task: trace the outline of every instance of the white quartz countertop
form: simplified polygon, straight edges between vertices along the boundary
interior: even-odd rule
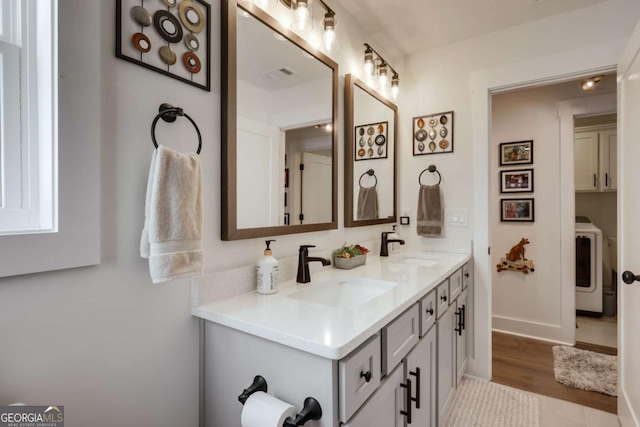
[[[307,284],[298,284],[294,280],[280,284],[276,294],[263,295],[253,292],[193,308],[191,312],[194,316],[319,356],[337,360],[343,358],[433,289],[450,275],[471,259],[471,255],[445,252],[420,252],[439,260],[435,265],[427,267],[409,264],[401,258],[407,254],[393,255],[387,258],[368,255],[366,265],[348,270],[340,270],[330,266],[311,274],[312,281]],[[291,294],[310,287],[322,286],[323,282],[342,276],[350,276],[387,281],[397,284],[387,291],[356,308],[339,308],[293,298]]]

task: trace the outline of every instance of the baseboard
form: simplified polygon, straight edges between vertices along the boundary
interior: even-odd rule
[[[628,402],[628,397],[623,388],[619,386],[618,389],[618,415],[620,423],[622,427],[635,427],[640,426],[640,421],[632,409]]]
[[[520,336],[535,339],[556,343],[560,343],[569,345],[573,345],[573,337],[569,338],[564,338],[568,335],[563,329],[561,325],[548,324],[497,316],[492,316],[492,330]]]
[[[580,316],[596,318],[600,318],[604,315],[603,314],[602,312],[596,312],[581,310],[576,310],[576,315]]]
[[[573,346],[573,343],[569,343],[561,341],[546,338],[542,337],[513,332],[509,331],[502,330],[494,328],[492,331],[509,335],[515,336],[547,342],[554,344],[562,345]]]

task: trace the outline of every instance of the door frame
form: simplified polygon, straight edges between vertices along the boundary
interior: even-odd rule
[[[473,356],[469,361],[469,373],[482,378],[490,379],[492,375],[491,361],[492,351],[492,281],[491,277],[492,263],[489,251],[492,231],[490,217],[498,212],[490,203],[490,169],[491,95],[515,89],[528,88],[578,79],[585,76],[601,74],[614,71],[627,41],[615,41],[559,54],[534,59],[526,62],[505,65],[492,69],[477,71],[471,74],[474,184],[473,216],[474,298],[476,308],[474,312],[475,332],[475,350]],[[573,235],[574,218],[571,218],[569,232]],[[563,322],[571,320],[563,317]],[[574,205],[569,212],[576,210]]]

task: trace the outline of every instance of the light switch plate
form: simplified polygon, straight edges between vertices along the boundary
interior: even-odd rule
[[[468,227],[468,209],[445,209],[445,225],[449,226],[458,227]]]

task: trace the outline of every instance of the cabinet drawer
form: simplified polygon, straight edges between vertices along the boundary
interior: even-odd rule
[[[472,283],[473,279],[473,269],[471,263],[471,262],[466,263],[462,268],[463,278],[462,276],[463,284],[463,289],[465,289]]]
[[[408,353],[419,340],[419,320],[420,316],[418,303],[413,306],[382,329],[382,371],[385,376],[392,371]]]
[[[447,309],[449,304],[449,278],[437,286],[436,290],[437,318],[441,317]]]
[[[459,296],[462,291],[462,267],[454,273],[449,277],[449,305]]]
[[[420,310],[420,335],[421,337],[425,335],[433,325],[435,323],[436,315],[436,291],[432,291],[419,302]]]
[[[374,392],[380,384],[381,374],[381,340],[379,335],[376,335],[345,358],[339,361],[339,392],[340,400],[339,404],[340,416],[340,421],[346,422]]]

